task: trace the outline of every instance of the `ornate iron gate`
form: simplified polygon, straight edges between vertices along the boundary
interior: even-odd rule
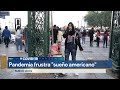
[[[112,61],[112,65],[114,65],[112,67],[113,71],[118,72],[120,71],[120,11],[113,11],[112,14],[112,28],[111,32],[110,45],[110,52],[109,57]]]
[[[28,55],[29,57],[33,57],[38,56],[36,57],[43,56],[47,56],[49,51],[49,11],[28,11]]]

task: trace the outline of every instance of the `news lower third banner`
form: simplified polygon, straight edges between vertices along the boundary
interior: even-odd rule
[[[103,70],[104,68],[104,73],[106,69],[108,69],[112,68],[112,61],[110,60],[81,60],[69,61],[65,61],[63,57],[8,57],[8,68],[11,69],[17,69],[14,71],[19,72],[28,72],[28,73],[36,71],[35,73],[38,72],[44,73],[48,72],[49,73],[70,72],[70,73],[79,72],[79,73],[84,72],[85,74],[86,70],[85,72],[86,69],[88,73],[91,70],[97,72],[95,71]],[[98,72],[99,73],[102,71]],[[83,71],[80,71],[81,70]]]
[[[65,61],[64,58],[60,57],[31,57],[27,58],[23,57],[8,57],[8,68],[53,68],[51,69],[56,68],[73,68],[71,69],[78,68],[110,68],[112,67],[112,63],[111,60],[81,60],[69,61]]]

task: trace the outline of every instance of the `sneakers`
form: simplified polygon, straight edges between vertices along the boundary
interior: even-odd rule
[[[22,53],[24,51],[20,50],[19,52]]]
[[[20,50],[21,51],[17,51],[21,53],[24,51]]]

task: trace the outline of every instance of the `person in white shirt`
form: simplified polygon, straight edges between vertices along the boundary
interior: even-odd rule
[[[58,33],[57,38],[58,42],[62,43],[60,42],[62,42],[62,38],[63,34],[62,31],[58,30]]]
[[[21,32],[23,31],[21,30],[20,26],[18,26],[17,29],[15,38],[16,48],[18,52],[23,52],[22,49],[22,36],[23,36]],[[20,49],[19,51],[19,47],[20,45]]]

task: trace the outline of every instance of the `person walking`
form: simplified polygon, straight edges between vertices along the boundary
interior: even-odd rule
[[[60,28],[58,31],[57,40],[57,42],[61,43],[62,41],[63,32],[62,32]]]
[[[91,30],[89,30],[88,35],[90,38],[90,47],[93,47],[93,38],[94,32],[94,28],[91,28]]]
[[[16,48],[18,52],[23,52],[22,49],[22,38],[23,34],[22,36],[22,31],[19,25],[17,28],[15,39],[16,47]],[[19,51],[19,47],[20,45],[20,49]]]
[[[107,29],[104,33],[103,38],[103,49],[105,44],[106,44],[106,49],[107,47],[108,37],[109,35]]]
[[[57,41],[58,29],[56,25],[54,25],[53,30],[53,38],[55,44]]]
[[[78,29],[78,33],[80,41],[81,44],[82,42],[82,33],[80,29]]]
[[[82,35],[82,44],[85,44],[85,40],[86,34],[87,36],[86,30],[83,30]]]
[[[97,30],[96,36],[97,46],[98,47],[99,47],[100,37],[100,30]]]
[[[76,60],[76,56],[77,46],[79,46],[79,48],[82,52],[83,49],[80,43],[80,39],[78,33],[76,35],[75,31],[74,26],[72,22],[71,21],[68,25],[68,26],[64,34],[63,33],[63,37],[67,40],[65,40],[65,60],[69,60],[69,56],[71,53],[72,59],[72,61]]]
[[[4,38],[4,42],[7,49],[8,48],[11,37],[11,33],[9,29],[8,31],[8,26],[5,26],[5,28],[2,33],[2,37]]]
[[[28,25],[27,25],[24,30],[23,33],[23,34],[25,41],[25,52],[28,53]]]

